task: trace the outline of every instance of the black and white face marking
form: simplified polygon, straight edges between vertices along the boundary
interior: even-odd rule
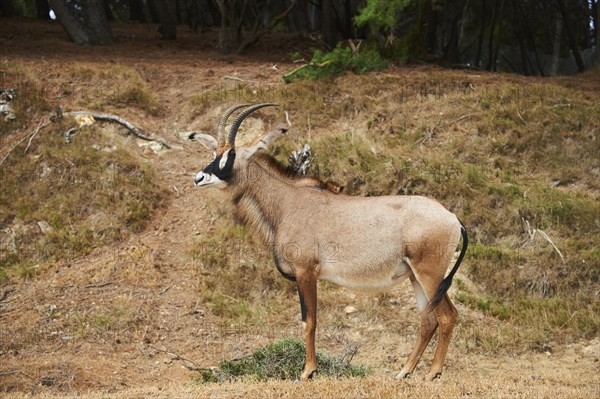
[[[233,173],[233,168],[236,154],[234,149],[229,149],[221,155],[216,156],[212,162],[208,166],[198,173],[194,179],[196,186],[203,186],[216,185],[225,182],[231,178]]]

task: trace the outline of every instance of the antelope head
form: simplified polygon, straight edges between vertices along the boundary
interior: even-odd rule
[[[235,141],[238,129],[245,118],[259,109],[270,106],[277,106],[277,104],[269,103],[262,103],[247,107],[247,104],[238,104],[231,107],[226,110],[221,117],[217,126],[217,140],[215,144],[214,157],[213,161],[196,175],[195,180],[196,186],[208,186],[226,183],[232,178],[236,164],[236,156]],[[265,135],[258,143],[244,151],[241,155],[241,159],[247,159],[260,148],[265,148],[275,137],[278,134],[285,133],[283,128]],[[225,135],[225,127],[229,118],[236,110],[246,107],[234,120],[227,135]]]

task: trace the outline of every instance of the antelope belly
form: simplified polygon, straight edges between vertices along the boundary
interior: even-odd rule
[[[375,292],[388,290],[396,286],[409,277],[412,272],[407,260],[403,260],[397,263],[389,265],[381,265],[369,267],[360,267],[352,265],[334,264],[327,264],[323,265],[318,275],[318,279],[328,281],[336,284],[356,291],[367,292]]]

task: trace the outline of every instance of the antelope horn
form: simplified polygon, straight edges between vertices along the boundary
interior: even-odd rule
[[[226,144],[227,144],[233,147],[235,142],[237,131],[241,124],[244,119],[253,112],[261,108],[269,106],[278,106],[278,104],[270,103],[262,103],[251,106],[247,108],[238,115],[232,124],[229,132]]]
[[[225,143],[225,128],[228,118],[237,110],[244,107],[248,106],[250,104],[237,104],[232,106],[225,111],[221,117],[217,126],[217,142],[219,146],[224,145]]]

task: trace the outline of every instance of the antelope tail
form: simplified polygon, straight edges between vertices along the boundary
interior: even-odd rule
[[[427,311],[432,311],[437,306],[444,296],[452,284],[452,280],[454,276],[462,262],[466,252],[468,245],[468,238],[467,231],[464,225],[460,221],[461,227],[462,243],[462,247],[458,258],[452,269],[448,275],[441,283],[435,295],[428,304]]]

